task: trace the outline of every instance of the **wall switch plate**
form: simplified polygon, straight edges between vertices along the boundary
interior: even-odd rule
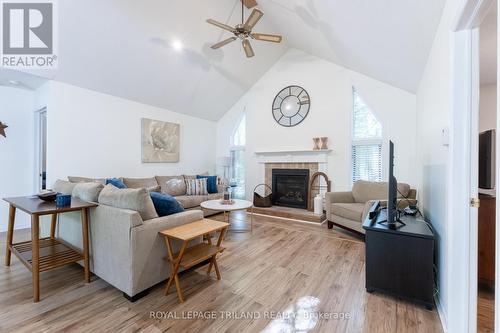
[[[441,131],[441,135],[442,145],[445,146],[449,146],[449,127],[444,127]]]

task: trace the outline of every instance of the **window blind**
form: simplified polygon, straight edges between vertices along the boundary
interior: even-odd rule
[[[377,181],[382,181],[382,143],[376,144],[354,144],[352,147],[352,179],[353,183],[358,180]]]

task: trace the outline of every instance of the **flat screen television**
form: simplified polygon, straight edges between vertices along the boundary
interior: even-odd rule
[[[496,134],[494,129],[479,133],[479,149],[478,153],[479,161],[478,173],[479,179],[479,185],[478,183],[480,189],[495,189],[495,152]]]
[[[379,223],[387,225],[390,229],[396,229],[401,226],[406,225],[399,219],[399,213],[397,209],[397,199],[398,193],[397,184],[397,180],[394,175],[394,143],[391,141],[389,141],[389,159],[388,164],[389,168],[388,183],[388,197],[386,211],[386,220],[379,221]]]
[[[395,225],[398,221],[397,208],[397,181],[394,175],[394,145],[392,141],[389,141],[389,164],[388,187],[388,191],[387,214],[387,224],[391,225]]]

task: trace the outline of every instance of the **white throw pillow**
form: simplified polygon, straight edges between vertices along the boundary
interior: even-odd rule
[[[186,194],[186,184],[183,179],[171,179],[165,182],[165,193],[166,193],[172,196],[180,196]]]
[[[186,195],[208,195],[207,185],[207,181],[206,177],[201,179],[187,179],[186,182]]]

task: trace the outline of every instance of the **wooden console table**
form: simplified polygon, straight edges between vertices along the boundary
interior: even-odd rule
[[[76,198],[72,198],[71,206],[61,207],[56,206],[55,202],[45,202],[41,200],[36,196],[5,198],[4,200],[10,204],[6,248],[5,265],[10,266],[12,252],[32,273],[33,295],[34,302],[38,302],[40,298],[39,285],[39,273],[45,271],[82,260],[84,260],[84,274],[86,283],[90,283],[89,258],[89,249],[88,230],[89,226],[88,215],[88,209],[97,206],[97,204],[86,202]],[[76,211],[80,211],[82,220],[83,253],[73,247],[62,240],[55,238],[55,231],[58,214]],[[31,216],[31,240],[18,243],[13,243],[13,235],[16,209],[23,211]],[[39,239],[39,217],[44,215],[52,215],[50,237],[43,238]]]
[[[173,280],[175,283],[178,297],[180,302],[184,301],[182,292],[177,274],[180,267],[187,269],[204,261],[211,258],[208,269],[207,274],[210,274],[212,266],[214,266],[218,280],[222,279],[220,273],[216,259],[217,254],[222,252],[225,249],[221,245],[230,223],[221,222],[208,219],[204,219],[183,225],[174,228],[161,231],[160,232],[165,238],[168,254],[168,258],[171,264],[171,274],[166,287],[165,295],[167,295]],[[205,235],[207,243],[203,242],[187,249],[189,241]],[[176,239],[182,241],[182,245],[180,251],[174,255],[171,240]],[[211,233],[220,232],[218,240],[216,245],[212,244],[211,237]]]

